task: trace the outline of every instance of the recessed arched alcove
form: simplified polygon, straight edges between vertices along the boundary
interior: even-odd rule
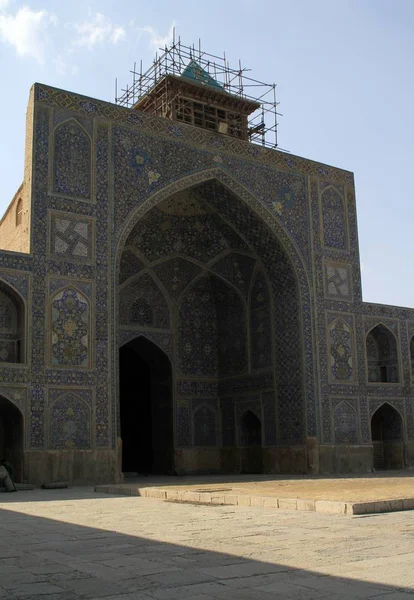
[[[384,324],[379,324],[369,331],[366,340],[366,346],[368,365],[368,383],[399,383],[399,372],[397,342],[395,336]]]
[[[262,471],[262,454],[266,446],[305,446],[305,393],[301,304],[307,293],[303,270],[299,273],[292,257],[268,225],[249,204],[215,178],[199,184],[162,197],[158,203],[150,199],[151,207],[138,218],[123,237],[117,260],[117,280],[122,282],[118,290],[118,325],[122,339],[129,339],[133,331],[169,347],[174,385],[173,392],[176,469],[184,471],[247,469],[254,473]],[[236,408],[250,389],[255,403],[266,420],[266,427],[247,427],[251,436],[260,429],[260,443],[242,445]],[[257,455],[250,467],[241,456],[245,452]],[[279,470],[276,465],[268,465],[271,470]]]
[[[403,446],[403,421],[401,415],[394,407],[387,403],[384,403],[376,410],[371,419],[371,431],[374,453],[373,461],[375,470],[388,469],[398,469],[404,467]]]

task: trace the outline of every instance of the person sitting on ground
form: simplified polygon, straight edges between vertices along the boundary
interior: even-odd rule
[[[8,492],[13,492],[17,491],[15,484],[13,482],[15,476],[15,472],[11,464],[2,457],[0,460],[0,481]]]

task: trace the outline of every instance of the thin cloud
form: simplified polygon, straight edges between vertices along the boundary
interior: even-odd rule
[[[79,69],[77,65],[71,63],[66,61],[63,55],[59,54],[53,60],[56,70],[57,74],[61,76],[74,75],[78,75]]]
[[[104,43],[109,42],[115,45],[117,44],[126,38],[126,32],[123,26],[113,24],[110,19],[101,13],[96,13],[94,20],[81,23],[75,23],[74,27],[79,36],[73,43],[74,46],[82,47],[86,47],[91,50],[96,46]]]
[[[19,57],[31,57],[43,65],[46,55],[46,49],[48,45],[48,28],[57,24],[57,18],[44,9],[36,11],[27,6],[23,6],[14,14],[8,13],[0,14],[0,41],[13,47]],[[7,8],[7,0],[0,0],[0,8]]]
[[[150,47],[154,50],[164,49],[165,47],[169,45],[173,38],[173,35],[175,24],[174,20],[168,30],[167,34],[164,36],[160,35],[152,26],[147,26],[137,29],[140,31],[146,33],[150,36]]]

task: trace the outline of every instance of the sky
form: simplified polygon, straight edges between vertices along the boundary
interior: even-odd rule
[[[0,215],[6,209],[23,178],[25,113],[31,84],[39,82],[107,101],[114,101],[116,77],[121,86],[129,81],[129,70],[142,59],[144,68],[149,67],[156,51],[170,41],[173,26],[184,44],[197,44],[200,37],[204,51],[221,55],[224,50],[230,63],[237,66],[239,59],[252,70],[252,77],[277,85],[280,113],[278,136],[280,146],[294,154],[349,170],[355,174],[359,237],[364,301],[414,307],[414,279],[412,275],[414,210],[412,178],[414,163],[414,0],[408,0],[234,0],[211,0],[207,2],[156,0],[80,1],[62,2],[55,0],[0,0]]]

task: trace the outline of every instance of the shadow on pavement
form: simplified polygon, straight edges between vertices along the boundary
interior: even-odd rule
[[[79,598],[114,598],[118,600],[179,599],[204,600],[221,599],[225,600],[318,599],[341,600],[359,598],[382,600],[413,600],[413,588],[402,590],[385,585],[320,574],[308,570],[289,567],[275,561],[265,562],[204,549],[201,535],[198,548],[103,529],[109,526],[104,510],[108,503],[96,503],[93,519],[102,521],[102,529],[64,522],[77,512],[71,501],[98,499],[99,495],[86,488],[74,490],[54,490],[4,494],[0,498],[0,597],[75,600]],[[154,505],[144,499],[123,497],[123,501],[128,503],[128,516],[132,530],[145,526],[147,513]],[[34,502],[42,500],[58,503],[54,510],[59,511],[60,519],[24,514],[25,504],[19,511],[19,503],[26,501]],[[198,531],[206,527],[205,523],[194,513],[193,526]],[[277,547],[272,547],[272,554],[276,557],[281,554]],[[103,495],[109,502],[120,497]],[[177,522],[178,531],[187,524]],[[177,519],[181,513],[178,509],[174,514]],[[173,523],[168,531],[175,531]],[[130,506],[138,508],[131,513]]]

